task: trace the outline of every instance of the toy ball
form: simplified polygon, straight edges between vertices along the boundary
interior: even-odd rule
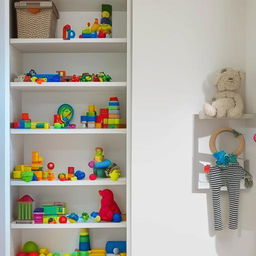
[[[98,212],[92,212],[91,215],[92,218],[96,218],[99,214]]]
[[[95,222],[100,222],[101,221],[101,217],[99,215],[94,218]]]
[[[23,246],[23,247],[22,251],[26,253],[35,252],[39,252],[39,248],[37,244],[32,241],[30,241],[26,242]]]
[[[70,213],[72,214],[68,215],[68,217],[71,223],[74,223],[78,221],[79,220],[79,216],[75,213]]]
[[[116,212],[113,216],[113,222],[121,222],[122,221],[122,217],[121,214],[117,213]]]
[[[90,218],[88,213],[84,212],[83,214],[82,212],[82,218],[84,221],[88,221],[89,217]]]
[[[60,217],[59,218],[59,223],[63,224],[67,223],[67,217],[66,216],[62,216]]]
[[[19,253],[15,255],[17,256],[27,256],[27,253],[23,252],[19,252]]]
[[[97,176],[95,174],[91,174],[89,177],[90,180],[96,180]]]
[[[28,182],[32,181],[34,173],[31,171],[23,171],[21,175],[21,179],[26,182]]]
[[[55,168],[55,164],[53,162],[49,162],[47,165],[47,168],[51,170],[53,170]]]
[[[30,256],[39,256],[39,253],[37,252],[31,252],[27,255]]]
[[[84,175],[86,174],[82,171],[79,170],[75,172],[75,176],[76,176],[78,180],[80,180],[84,179],[86,175]]]
[[[66,178],[66,177],[65,173],[62,173],[58,174],[58,179],[61,180],[65,180]]]
[[[120,251],[119,248],[114,248],[113,251],[114,254],[117,255],[118,255]]]

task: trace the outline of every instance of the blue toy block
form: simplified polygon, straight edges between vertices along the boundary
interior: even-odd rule
[[[89,122],[92,121],[90,122],[95,122],[96,120],[96,116],[87,116],[87,121]]]
[[[25,127],[25,124],[26,120],[20,120],[19,124],[19,128],[22,129],[26,128]]]
[[[119,106],[120,105],[119,101],[110,101],[109,104],[109,106]]]
[[[108,110],[109,114],[120,114],[120,110],[109,110],[109,112]]]
[[[47,82],[59,82],[61,81],[61,77],[60,74],[36,74],[35,76],[40,79],[41,77],[41,79],[46,78],[47,80]]]
[[[110,254],[114,253],[114,249],[117,248],[118,248],[120,253],[124,253],[122,252],[126,253],[126,241],[109,241],[106,243],[106,247],[105,248],[107,253]]]
[[[88,121],[87,116],[81,116],[81,120],[80,118],[81,122],[87,122]]]

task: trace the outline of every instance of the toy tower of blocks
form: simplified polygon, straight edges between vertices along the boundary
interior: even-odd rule
[[[107,121],[108,127],[109,128],[119,128],[121,123],[120,102],[119,104],[119,102],[118,97],[110,97],[108,107],[108,120],[103,120],[103,122],[105,125]]]
[[[87,111],[85,116],[81,116],[81,122],[84,128],[95,128],[96,126],[95,127],[97,115],[95,107],[95,105],[89,105],[88,107],[88,111]]]
[[[37,181],[43,180],[43,157],[40,156],[38,151],[32,151],[32,162],[31,169],[34,173],[36,175]]]

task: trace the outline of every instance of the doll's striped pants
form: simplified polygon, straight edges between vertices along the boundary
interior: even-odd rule
[[[244,171],[242,167],[237,163],[233,163],[227,166],[214,166],[210,168],[209,179],[210,186],[212,191],[213,206],[214,218],[214,224],[215,230],[222,230],[223,228],[221,216],[220,197],[220,190],[222,186],[227,186],[229,197],[229,229],[237,229],[238,225],[238,212],[239,208],[240,186],[240,181],[244,176]]]

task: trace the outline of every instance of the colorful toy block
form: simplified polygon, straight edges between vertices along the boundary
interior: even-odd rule
[[[18,222],[21,221],[29,221],[33,220],[32,214],[33,204],[34,201],[32,197],[28,195],[25,195],[19,199],[18,202]]]

